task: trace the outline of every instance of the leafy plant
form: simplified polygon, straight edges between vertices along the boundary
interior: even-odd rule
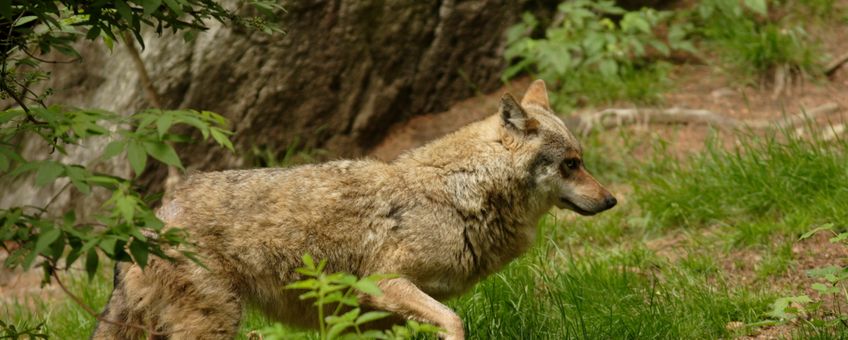
[[[358,296],[364,294],[379,296],[383,294],[377,285],[377,281],[390,277],[386,275],[373,275],[360,279],[353,275],[342,273],[335,273],[329,274],[325,273],[326,260],[321,260],[317,265],[310,255],[306,254],[302,258],[305,267],[298,268],[297,272],[304,275],[306,279],[287,285],[286,289],[308,290],[298,297],[302,300],[315,299],[314,305],[317,309],[319,326],[319,335],[322,340],[351,338],[366,339],[408,339],[418,334],[436,334],[440,329],[432,325],[419,323],[411,320],[407,322],[406,326],[395,326],[389,330],[363,330],[362,325],[388,317],[391,313],[380,311],[371,311],[363,312],[359,305]],[[285,330],[281,325],[277,324],[263,330],[264,337],[269,339],[286,338]]]
[[[672,12],[643,8],[637,11],[627,11],[609,1],[598,1],[578,0],[559,3],[556,19],[544,31],[544,38],[533,38],[533,32],[540,28],[540,22],[531,14],[525,12],[522,23],[510,28],[507,33],[507,47],[505,55],[510,65],[501,77],[505,80],[526,71],[560,87],[553,99],[560,106],[575,105],[574,95],[585,96],[592,102],[611,101],[624,98],[640,101],[656,100],[664,79],[666,68],[657,64],[652,56],[668,56],[672,50],[682,50],[694,52],[694,47],[686,38],[688,26],[672,23]],[[668,26],[668,33],[664,36],[657,33],[659,26]],[[616,22],[613,17],[621,17]],[[656,85],[646,87],[646,83]]]
[[[694,21],[708,44],[717,51],[723,64],[744,80],[757,79],[764,81],[771,81],[775,72],[793,73],[803,75],[815,75],[820,72],[821,56],[818,46],[814,44],[802,26],[798,24],[793,24],[784,20],[770,18],[768,3],[764,0],[752,0],[741,2],[734,0],[707,0],[699,3],[694,12]]]
[[[286,167],[299,165],[313,163],[322,158],[327,157],[328,153],[325,149],[313,148],[301,145],[299,138],[296,138],[286,146],[285,150],[280,157],[276,151],[270,148],[262,146],[253,146],[251,150],[255,166],[262,167]]]
[[[72,43],[81,38],[102,41],[111,49],[118,40],[134,47],[133,37],[144,47],[141,30],[146,26],[161,34],[166,29],[191,36],[205,29],[208,20],[251,26],[268,31],[279,31],[263,19],[282,9],[275,2],[268,0],[251,0],[251,5],[263,16],[252,18],[241,17],[212,0],[178,0],[58,1],[38,0],[18,1],[2,0],[0,4],[0,29],[6,32],[0,40],[0,99],[9,100],[17,106],[0,112],[0,175],[6,181],[33,178],[35,186],[56,188],[54,198],[40,206],[22,205],[0,209],[0,246],[9,254],[4,263],[7,268],[27,270],[35,265],[42,267],[45,282],[53,278],[58,281],[57,271],[68,269],[83,258],[89,277],[98,270],[101,256],[120,261],[132,261],[144,268],[151,255],[166,258],[179,253],[194,259],[184,231],[178,228],[165,228],[150,207],[158,195],[143,195],[135,180],[147,167],[150,158],[182,170],[182,164],[173,147],[174,143],[192,142],[190,138],[173,132],[175,126],[184,125],[198,130],[204,140],[211,138],[219,145],[233,150],[226,120],[220,115],[207,111],[150,109],[127,115],[95,109],[78,108],[49,102],[52,90],[43,83],[51,75],[42,69],[48,55],[79,60],[79,54]],[[58,209],[51,206],[61,194],[72,190],[90,206],[99,205],[90,215],[78,217],[72,209]],[[116,156],[125,156],[132,170],[131,174],[100,172],[97,166]],[[70,161],[72,152],[96,145],[108,144],[89,161],[79,162]],[[40,154],[27,150],[45,150]]]
[[[820,280],[809,287],[819,294],[818,301],[813,300],[810,296],[806,295],[779,298],[774,302],[772,311],[768,315],[781,321],[793,320],[799,317],[802,312],[801,308],[806,305],[811,305],[815,307],[821,306],[827,297],[831,297],[837,306],[828,318],[817,320],[825,329],[835,327],[845,327],[848,320],[848,314],[839,307],[842,301],[848,300],[848,268],[832,265],[828,265],[807,271],[807,276]],[[832,223],[827,223],[803,234],[798,240],[805,240],[820,232],[828,232],[833,235],[828,242],[848,246],[848,231],[840,230]]]
[[[17,327],[13,324],[8,324],[2,320],[0,320],[0,339],[8,339],[12,340],[23,339],[48,339],[48,336],[43,331],[44,326],[43,323],[32,327],[25,325],[22,327]]]

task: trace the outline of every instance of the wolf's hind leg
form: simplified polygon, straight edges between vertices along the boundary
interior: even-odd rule
[[[168,338],[172,340],[189,339],[233,339],[237,334],[242,314],[242,303],[239,297],[224,280],[217,280],[205,276],[203,280],[192,280],[192,282],[178,282],[176,288],[181,294],[172,296],[168,304],[159,315],[159,328],[168,334]]]
[[[372,307],[396,313],[406,318],[425,322],[432,323],[446,330],[446,334],[441,335],[448,340],[459,340],[464,339],[464,332],[461,319],[450,309],[422,291],[410,281],[402,278],[382,280],[378,285],[384,293],[380,297],[366,296],[365,303]]]
[[[105,308],[99,318],[113,322],[98,321],[91,339],[97,340],[138,339],[143,335],[142,329],[137,328],[122,326],[116,323],[130,324],[133,323],[138,323],[139,320],[132,320],[134,314],[127,298],[121,270],[121,264],[115,264],[114,283],[113,291]]]

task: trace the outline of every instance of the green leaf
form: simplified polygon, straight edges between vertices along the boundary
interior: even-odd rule
[[[143,12],[143,16],[148,16],[155,12],[158,9],[162,2],[161,0],[142,0]]]
[[[158,160],[166,164],[177,167],[183,170],[183,167],[180,160],[172,146],[169,145],[163,142],[145,142],[144,145],[145,150],[153,157]]]
[[[132,10],[124,0],[118,0],[114,1],[115,9],[124,20],[128,23],[133,23],[133,17]]]
[[[354,325],[353,324],[353,323],[349,321],[344,321],[332,325],[328,331],[327,332],[327,339],[335,339],[346,329]]]
[[[598,66],[600,72],[602,76],[607,77],[615,77],[618,73],[618,64],[612,60],[607,59],[601,61]]]
[[[820,226],[803,234],[799,237],[799,240],[803,240],[808,238],[821,231],[828,230],[832,230],[833,226],[835,226],[831,223],[829,223]]]
[[[126,141],[122,140],[114,140],[107,145],[102,154],[101,158],[105,160],[109,159],[123,152],[127,145]]]
[[[382,292],[375,282],[367,279],[362,279],[355,283],[353,287],[362,292],[374,296],[381,296]]]
[[[134,237],[139,240],[143,242],[147,242],[148,239],[147,236],[146,236],[141,233],[141,229],[137,228],[131,228],[129,233]]]
[[[830,286],[820,283],[812,283],[811,288],[823,294],[835,294],[840,292],[840,290],[836,287]]]
[[[750,9],[756,13],[765,17],[768,13],[768,9],[766,0],[743,0],[744,4]]]
[[[129,244],[130,251],[135,261],[139,266],[143,268],[147,265],[148,255],[148,251],[143,242],[139,242],[138,240],[135,240]]]
[[[146,166],[147,158],[147,154],[145,151],[143,146],[137,141],[131,141],[128,145],[127,154],[130,164],[134,171],[136,176],[139,176],[144,170]]]
[[[834,237],[828,240],[832,243],[836,243],[841,242],[847,239],[848,239],[848,232],[844,232],[838,234]]]
[[[86,176],[87,178],[87,173],[85,169],[80,167],[74,166],[69,166],[65,168],[67,175],[71,180],[72,184],[83,194],[87,195],[91,192],[89,184],[85,182]]]
[[[38,169],[41,163],[37,162],[24,162],[11,170],[9,173],[10,177],[14,177],[24,173],[32,171]]]
[[[53,228],[39,235],[35,248],[36,253],[41,253],[51,244],[58,239],[61,234],[61,230],[57,228]]]
[[[32,264],[35,260],[38,254],[38,252],[34,250],[32,250],[28,252],[26,256],[21,263],[22,266],[24,270],[25,270],[29,269]],[[28,251],[28,249],[19,249],[22,251]]]
[[[181,5],[175,0],[163,0],[163,1],[169,9],[174,12],[177,16],[182,16],[183,14],[183,10],[182,12]]]
[[[88,250],[85,266],[86,272],[88,273],[89,279],[92,279],[96,273],[99,263],[99,257],[97,253],[95,248],[91,248],[93,249]]]
[[[378,311],[371,311],[363,314],[358,317],[355,322],[356,325],[360,325],[377,320],[382,319],[391,315],[392,314],[388,312]]]
[[[123,195],[119,195],[115,201],[115,205],[118,210],[121,214],[125,221],[129,224],[133,223],[134,212],[136,207],[136,202],[131,197]]]
[[[668,46],[664,43],[659,41],[653,40],[652,40],[648,43],[664,56],[669,56],[670,54],[670,50]]]
[[[14,24],[14,27],[18,27],[24,25],[37,19],[37,17],[35,16],[23,16],[16,20]]]
[[[339,317],[342,320],[352,322],[356,319],[359,314],[360,314],[361,310],[360,308],[353,308],[353,309],[345,313]]]
[[[216,127],[211,127],[210,131],[213,138],[218,144],[225,147],[231,151],[235,151],[232,143],[229,139],[227,132]]]
[[[46,161],[39,163],[38,170],[36,176],[35,182],[37,186],[44,186],[51,183],[64,172],[65,167],[56,162],[50,161]]]
[[[318,297],[318,295],[316,291],[309,291],[305,293],[300,295],[299,298],[301,300],[305,300]]]
[[[81,253],[79,248],[76,248],[72,247],[65,259],[65,265],[69,268],[72,266],[75,261],[79,258],[82,253]]]
[[[772,305],[772,311],[768,312],[767,314],[776,318],[784,320],[787,319],[791,319],[796,317],[797,310],[791,306],[791,304],[804,305],[813,301],[806,295],[801,295],[799,296],[789,297],[785,297],[777,299]]]
[[[114,256],[115,248],[117,239],[113,237],[107,237],[100,241],[99,245],[102,250],[107,254],[113,256]]]
[[[313,258],[308,254],[304,254],[302,257],[302,259],[304,263],[306,268],[311,269],[315,269],[316,267]]]
[[[173,116],[169,114],[163,114],[156,120],[157,131],[160,139],[165,135],[171,126],[173,122]]]
[[[314,279],[308,279],[306,280],[298,281],[291,284],[285,286],[286,289],[316,289],[319,285],[318,281]]]

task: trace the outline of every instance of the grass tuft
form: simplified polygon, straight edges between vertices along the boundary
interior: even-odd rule
[[[709,142],[704,152],[683,163],[671,163],[665,172],[644,174],[649,185],[644,188],[636,187],[637,200],[642,208],[656,217],[667,227],[699,227],[713,224],[742,226],[736,240],[741,243],[752,243],[761,240],[759,233],[774,229],[775,223],[799,232],[808,230],[817,223],[836,223],[842,225],[848,224],[848,212],[843,208],[848,199],[848,156],[845,139],[831,143],[817,139],[799,138],[789,131],[776,131],[763,137],[750,135],[747,139],[740,139],[740,144],[728,151],[714,139]]]

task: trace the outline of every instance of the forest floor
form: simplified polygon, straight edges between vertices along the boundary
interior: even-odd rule
[[[816,224],[786,227],[787,221],[777,221],[774,228],[758,222],[738,228],[739,217],[718,217],[697,225],[667,223],[640,205],[638,192],[651,185],[642,175],[633,175],[633,167],[657,167],[658,151],[682,164],[708,151],[711,138],[723,141],[725,150],[740,143],[745,134],[718,130],[699,124],[662,125],[643,123],[593,133],[583,138],[588,167],[620,199],[620,207],[596,217],[581,217],[569,212],[556,211],[541,224],[547,235],[535,250],[502,273],[478,285],[472,293],[450,303],[466,320],[471,338],[557,338],[565,336],[581,338],[639,336],[713,338],[720,337],[765,339],[820,336],[819,329],[810,325],[814,314],[819,318],[834,318],[847,306],[842,295],[822,296],[810,287],[821,280],[808,276],[807,271],[831,265],[848,266],[848,247],[830,242],[827,234],[818,234],[804,241],[797,238]],[[795,86],[774,100],[771,90],[728,85],[705,65],[681,65],[675,71],[677,87],[665,95],[661,107],[704,109],[739,119],[776,119],[827,103],[836,103],[841,109],[823,118],[834,125],[844,124],[848,113],[848,70],[840,70],[828,81],[817,81]],[[13,320],[32,320],[36,311],[57,311],[48,318],[51,333],[64,337],[85,336],[94,322],[52,286],[39,288],[40,273],[33,271],[24,275],[5,273],[0,279],[0,298]],[[416,117],[394,129],[385,142],[373,150],[373,157],[390,160],[403,150],[414,147],[495,112],[502,92],[520,95],[530,79],[521,79],[506,85],[503,89],[460,102],[445,112]],[[583,309],[605,309],[621,303],[622,311],[606,310],[609,315],[635,314],[626,308],[646,308],[645,283],[656,279],[670,290],[656,292],[658,298],[666,299],[657,311],[645,314],[614,327],[602,316],[580,310],[580,303],[544,298],[549,283],[558,294],[593,289],[619,297],[613,302],[586,292]],[[94,308],[101,308],[110,291],[108,273],[100,273],[93,284],[82,278],[71,278],[71,284]],[[777,297],[808,295],[821,303],[821,307],[799,306],[798,317],[781,320],[768,315]],[[527,307],[534,298],[542,306],[563,303],[561,331],[527,332],[522,330],[550,327],[545,320],[526,320],[527,315],[545,316],[552,311]],[[269,325],[269,321],[251,311],[244,324],[245,333]],[[845,336],[846,327],[822,330],[825,338]],[[577,326],[589,320],[608,326],[588,330]],[[605,277],[599,270],[615,275],[629,272],[637,277]],[[577,115],[605,108],[581,109],[570,114]],[[560,265],[554,268],[541,264],[541,258]],[[623,102],[608,107],[635,107]],[[580,314],[588,320],[570,319]],[[558,275],[575,275],[563,280]],[[557,273],[553,278],[543,273]]]

